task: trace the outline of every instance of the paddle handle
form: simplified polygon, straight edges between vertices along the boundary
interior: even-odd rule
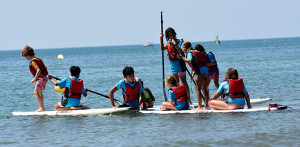
[[[162,80],[163,84],[163,88],[164,98],[166,102],[167,100],[165,89],[165,84],[164,79],[165,75],[164,70],[164,50],[163,37],[161,37],[160,40],[161,44],[162,56],[162,71],[163,75]],[[161,12],[161,32],[163,35],[163,12]]]

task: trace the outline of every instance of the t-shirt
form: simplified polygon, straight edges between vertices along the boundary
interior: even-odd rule
[[[57,83],[60,88],[65,88],[66,86],[69,90],[71,86],[71,79],[69,78],[64,78],[63,80],[59,81],[57,81]],[[84,84],[82,88],[82,93],[85,93]],[[76,80],[77,81],[79,81],[79,79],[75,77],[72,76],[72,78]],[[70,98],[72,98],[71,96]]]
[[[132,83],[128,82],[128,81],[126,78],[124,81],[124,79],[121,80],[114,86],[118,89],[123,89],[124,93],[126,93],[126,89],[125,82],[126,79],[127,81],[129,85],[129,86],[133,88],[135,86],[136,82]],[[141,81],[139,78],[139,92],[140,94],[143,90],[143,87],[141,83]]]
[[[170,103],[171,102],[175,101],[174,107],[178,110],[183,110],[187,108],[189,104],[189,101],[187,100],[183,101],[179,103],[177,99],[173,90],[169,90]]]

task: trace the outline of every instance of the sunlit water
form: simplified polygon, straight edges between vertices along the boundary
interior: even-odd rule
[[[34,111],[39,107],[33,94],[34,86],[29,83],[32,77],[28,69],[28,61],[20,55],[20,51],[0,51],[0,77],[1,81],[0,126],[1,131],[0,146],[138,146],[270,146],[300,146],[299,114],[300,82],[300,38],[285,38],[281,39],[247,40],[239,41],[223,41],[219,47],[213,42],[202,42],[207,51],[212,51],[216,56],[220,71],[220,83],[223,79],[225,72],[230,66],[236,68],[243,79],[251,98],[272,97],[274,103],[289,105],[295,109],[269,112],[211,114],[177,114],[169,115],[141,114],[134,111],[110,115],[90,116],[12,116],[12,111]],[[138,76],[144,81],[144,85],[150,88],[156,98],[155,105],[160,105],[164,100],[162,86],[162,70],[161,51],[158,45],[150,47],[143,47],[139,45],[134,46],[90,47],[59,49],[36,49],[36,56],[42,58],[48,68],[49,73],[59,78],[63,78],[69,75],[69,66],[74,65],[80,66],[82,71],[81,76],[87,88],[108,95],[108,91],[122,78],[122,70],[125,65],[134,67],[136,76]],[[82,99],[82,103],[92,108],[107,108],[111,107],[109,100],[89,92],[87,97]],[[46,110],[54,110],[53,105],[61,99],[61,95],[56,94],[53,86],[49,81],[43,94],[45,98],[44,102]],[[188,78],[188,83],[192,91],[192,101],[196,102],[195,87]],[[171,74],[169,63],[165,55],[165,69],[166,75]],[[210,89],[210,95],[214,94],[216,90],[211,82]],[[114,98],[122,100],[121,92],[117,92]],[[64,54],[65,60],[56,59],[58,54]]]

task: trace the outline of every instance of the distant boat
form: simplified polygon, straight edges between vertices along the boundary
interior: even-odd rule
[[[218,38],[218,34],[215,39],[215,41],[217,45],[220,45],[220,40]]]
[[[152,42],[148,42],[142,45],[145,47],[150,46],[153,46]]]

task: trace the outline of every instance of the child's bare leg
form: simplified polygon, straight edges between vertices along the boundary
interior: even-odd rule
[[[41,112],[45,111],[43,103],[44,103],[44,99],[42,94],[42,90],[40,88],[36,87],[35,86],[34,94],[37,100],[39,105],[39,109],[38,109],[34,112]]]

